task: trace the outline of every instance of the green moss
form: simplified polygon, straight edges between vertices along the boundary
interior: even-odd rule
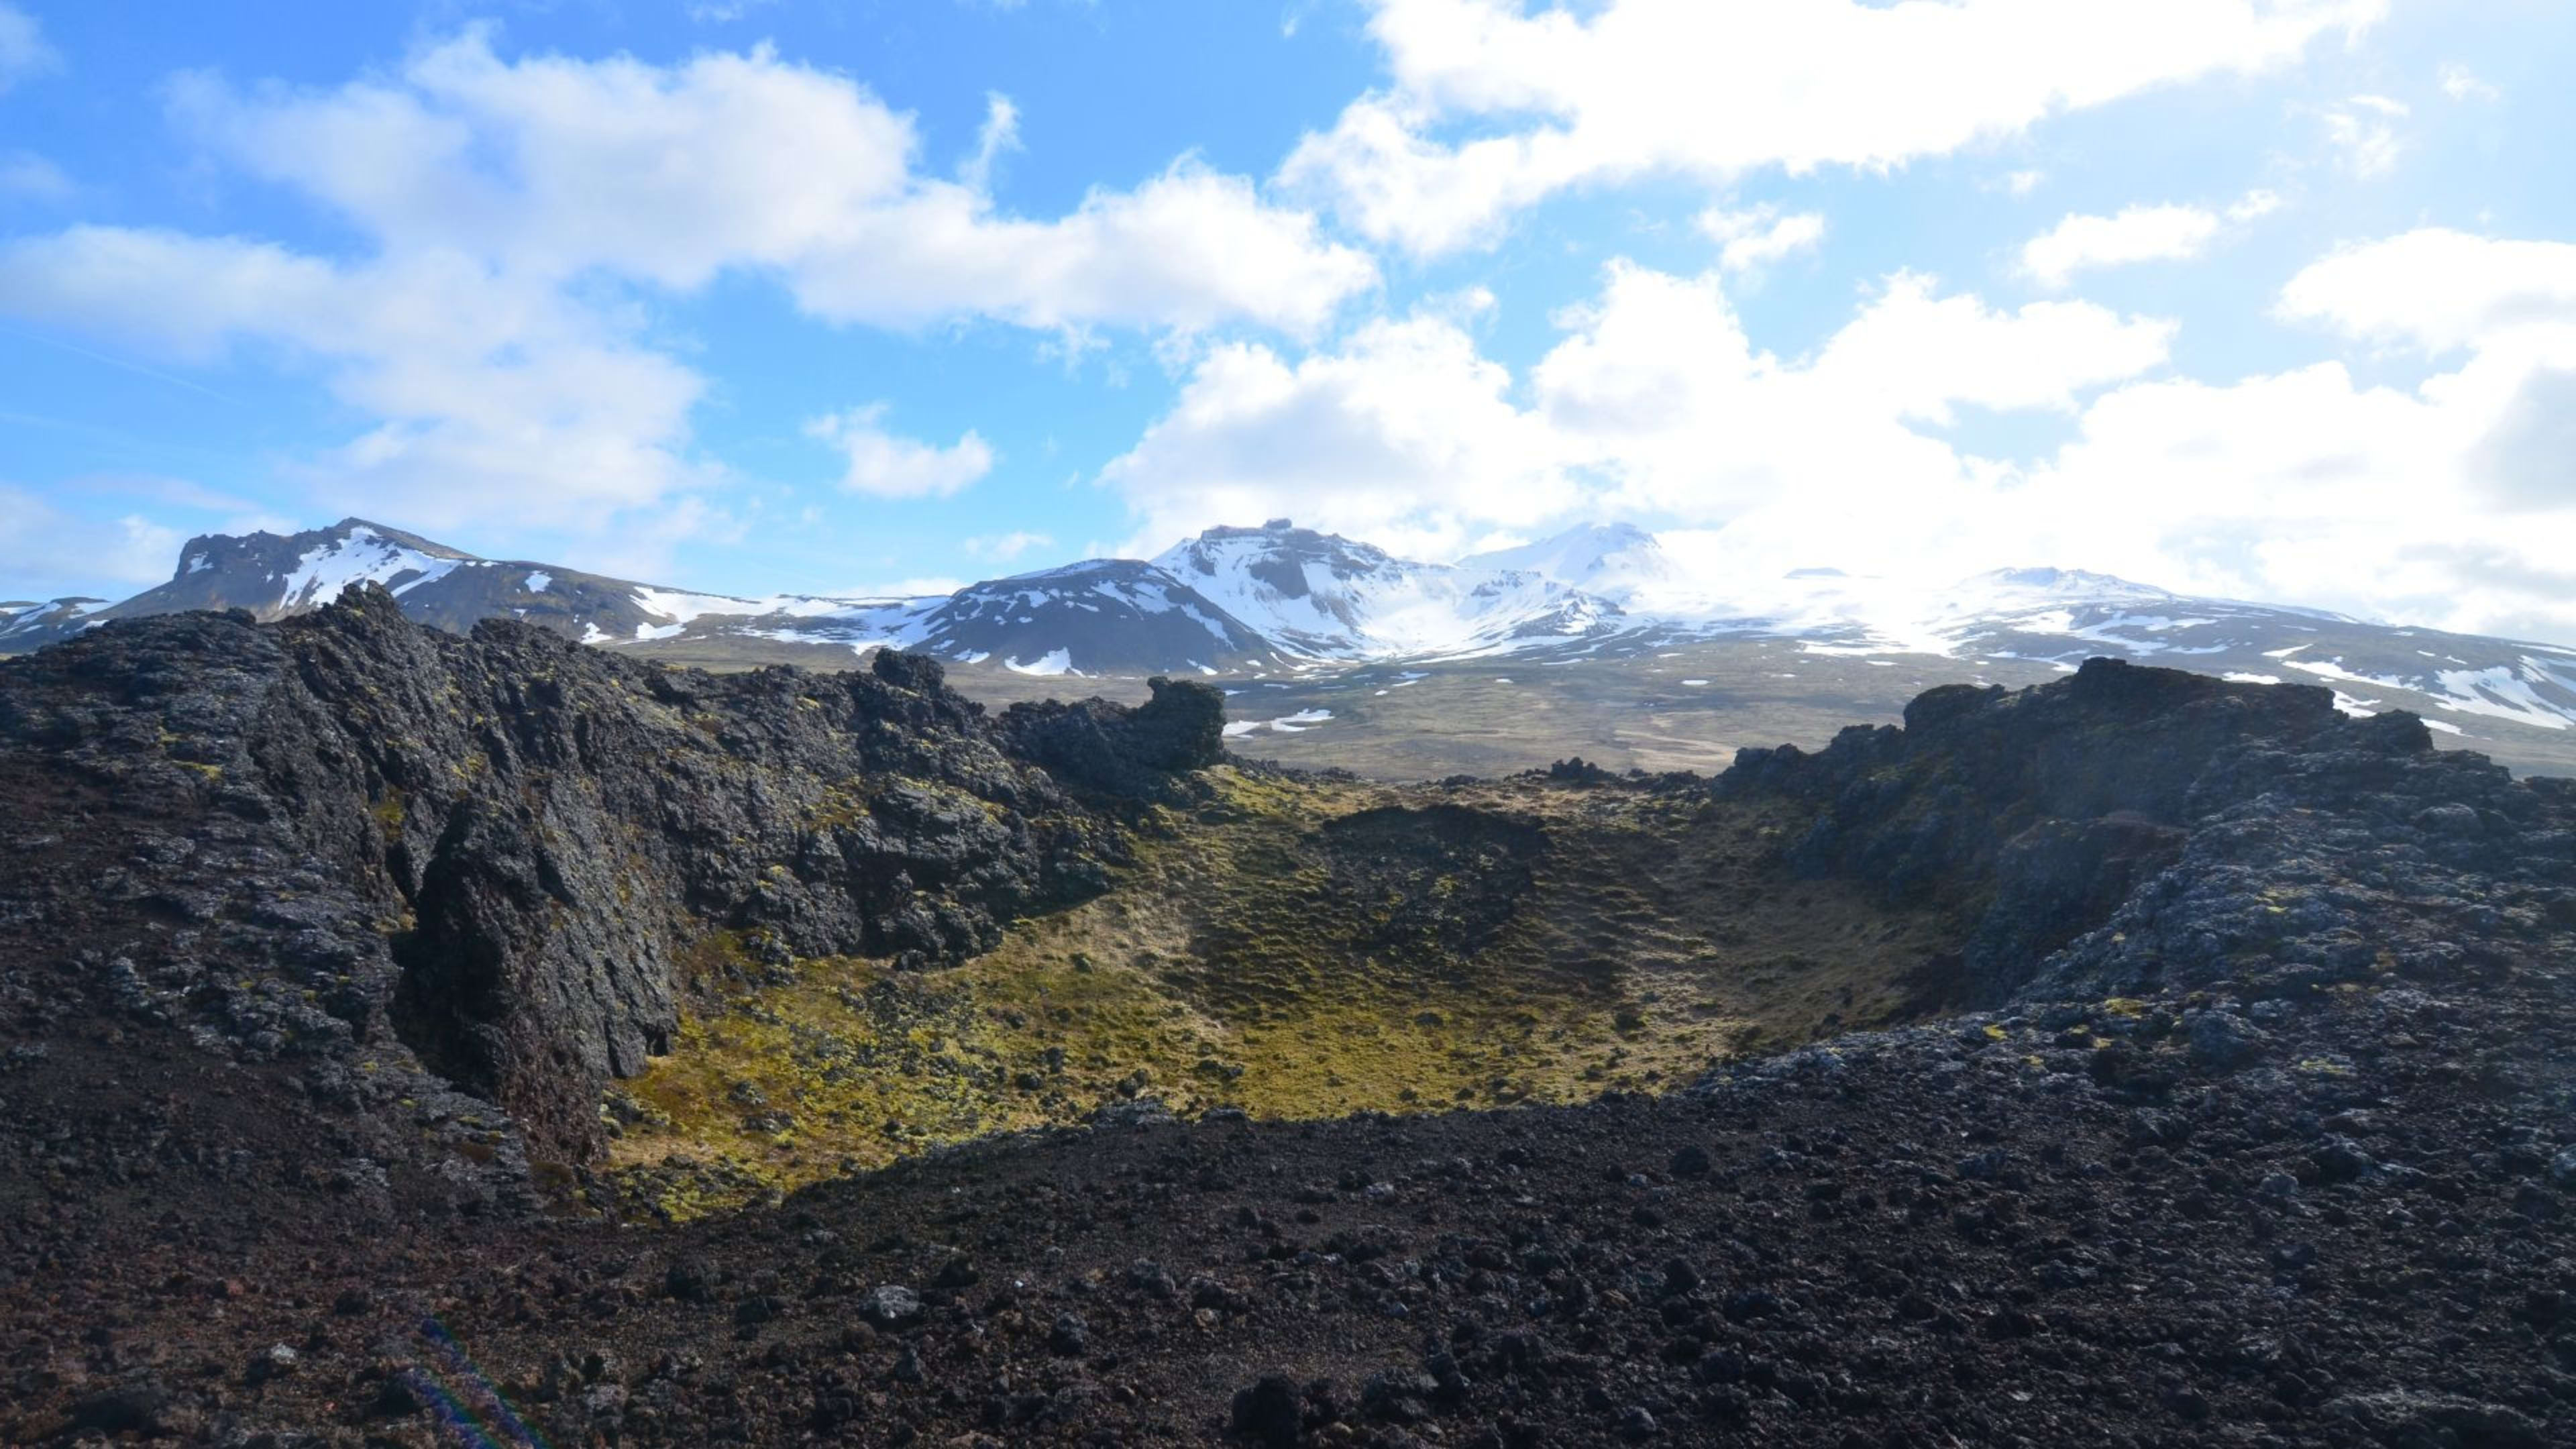
[[[669,1053],[611,1095],[611,1177],[630,1206],[670,1219],[721,1210],[937,1145],[1001,1131],[1077,1122],[1132,1094],[1152,1094],[1185,1115],[1224,1106],[1285,1119],[1583,1100],[1609,1089],[1652,1090],[1691,1079],[1728,1053],[1884,1019],[1898,1008],[1895,982],[1928,946],[1922,928],[1811,882],[1729,894],[1708,888],[1714,864],[1769,853],[1756,820],[1714,833],[1646,798],[1571,791],[1537,796],[1553,845],[1512,919],[1469,955],[1443,948],[1443,928],[1388,934],[1390,919],[1419,919],[1425,905],[1342,888],[1321,826],[1408,798],[1378,786],[1245,775],[1223,768],[1207,775],[1214,797],[1190,812],[1152,811],[1106,897],[1013,926],[992,953],[943,971],[907,973],[875,960],[829,959],[769,967],[742,935],[709,935],[685,956],[692,1003]],[[1434,912],[1492,891],[1454,863],[1419,877]],[[1828,927],[1831,938],[1776,950],[1781,932]],[[869,786],[852,780],[835,808],[864,809]],[[1735,929],[1748,911],[1773,921]],[[1732,932],[1764,949],[1726,944]]]

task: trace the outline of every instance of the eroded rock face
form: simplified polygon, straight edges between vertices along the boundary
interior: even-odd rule
[[[0,883],[0,927],[73,926],[11,945],[14,954],[133,934],[119,967],[86,974],[219,1048],[257,1059],[380,1055],[372,1078],[418,1086],[413,1068],[509,1109],[539,1154],[578,1160],[595,1146],[598,1087],[667,1047],[688,972],[766,970],[760,958],[859,953],[933,965],[988,948],[1011,917],[1096,893],[1124,848],[1118,826],[1015,748],[1022,739],[946,688],[936,662],[886,652],[870,672],[820,676],[779,668],[723,678],[628,661],[526,626],[489,621],[464,640],[411,624],[380,589],[268,628],[243,615],[187,614],[108,628],[0,670],[0,774],[53,836]],[[1197,686],[1171,686],[1145,707],[1073,706],[1110,763],[1081,776],[1087,792],[1170,787],[1173,772],[1207,762],[1222,719]]]
[[[1927,692],[1908,708],[1904,729],[1852,727],[1821,752],[1745,750],[1715,789],[1786,797],[1806,804],[1809,824],[1784,853],[1802,871],[1874,881],[1894,896],[1952,902],[1962,925],[1967,993],[1976,1004],[2196,986],[2227,979],[2275,992],[2350,982],[2389,965],[2437,976],[2501,960],[2492,927],[2507,922],[2535,946],[2576,921],[2576,785],[2547,779],[2519,783],[2478,754],[2435,750],[2422,721],[2402,713],[2347,720],[2324,688],[2247,685],[2095,658],[2069,680],[2017,693],[1955,685]],[[2488,942],[2469,951],[2444,939],[2455,932]]]
[[[1224,693],[1209,685],[1158,677],[1149,680],[1150,699],[1133,709],[1101,700],[1028,702],[1012,705],[999,720],[1000,733],[1015,751],[1081,789],[1128,797],[1152,796],[1172,774],[1208,767],[1223,758]]]

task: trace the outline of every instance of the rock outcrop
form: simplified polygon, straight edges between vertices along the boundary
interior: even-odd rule
[[[1000,733],[1016,752],[1086,791],[1130,798],[1153,796],[1173,774],[1212,766],[1223,757],[1224,693],[1213,686],[1157,676],[1148,680],[1150,698],[1132,709],[1101,700],[1024,702],[1011,706],[999,721]]]
[[[2576,921],[2576,784],[2547,778],[2521,782],[2475,753],[2435,751],[2423,722],[2405,713],[2346,719],[2323,687],[2245,685],[2096,658],[2064,682],[2018,692],[1955,685],[1926,692],[1907,709],[1905,727],[1851,727],[1823,751],[1747,750],[1713,788],[1726,794],[1783,796],[1806,806],[1807,824],[1785,853],[1802,872],[1869,880],[1897,898],[1946,901],[1960,919],[1967,990],[1975,1004],[2238,981],[2301,989],[2358,980],[2374,968],[2467,959],[2442,939],[2451,920],[2498,924],[2536,950]]]
[[[579,1162],[596,1145],[599,1088],[667,1046],[691,972],[776,970],[796,956],[861,954],[929,966],[988,948],[1012,917],[1096,894],[1125,847],[1122,827],[1019,748],[1036,743],[1090,795],[1173,787],[1173,773],[1207,762],[1222,706],[1179,687],[1140,709],[1080,705],[1087,754],[1038,729],[1001,729],[947,687],[934,660],[886,651],[869,671],[825,676],[778,668],[720,677],[621,659],[527,626],[489,620],[464,639],[412,624],[373,586],[332,607],[270,627],[238,614],[182,614],[105,628],[0,669],[0,782],[18,798],[12,865],[0,868],[0,922],[9,976],[88,950],[73,980],[249,1061],[291,1057],[370,1101],[451,1086],[507,1109],[535,1155]],[[38,998],[58,987],[13,979],[11,990]]]

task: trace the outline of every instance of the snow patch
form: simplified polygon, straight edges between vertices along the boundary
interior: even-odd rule
[[[1036,676],[1058,676],[1076,672],[1071,667],[1069,650],[1059,647],[1030,662],[1008,657],[1004,661],[1004,667],[1014,672]]]
[[[1266,720],[1228,722],[1222,732],[1228,737],[1241,737],[1265,730],[1277,733],[1299,733],[1330,720],[1334,717],[1332,711],[1318,708],[1311,708],[1291,714]]]
[[[704,615],[752,616],[778,611],[770,606],[771,601],[758,601],[639,586],[633,596],[635,604],[647,613],[681,624],[689,623]]]
[[[437,557],[386,538],[371,528],[359,527],[308,550],[282,581],[278,607],[282,610],[313,608],[336,601],[347,589],[371,582],[386,584],[399,596],[453,572],[464,560]]]

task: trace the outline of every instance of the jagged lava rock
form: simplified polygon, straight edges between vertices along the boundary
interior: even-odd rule
[[[540,1156],[579,1161],[596,1146],[600,1086],[668,1046],[686,972],[774,970],[795,955],[864,954],[926,966],[989,948],[1011,917],[1095,894],[1126,846],[1118,823],[1014,748],[1020,738],[946,687],[936,662],[887,650],[869,671],[820,676],[782,668],[721,677],[618,658],[530,626],[488,620],[463,639],[409,622],[384,590],[370,585],[315,613],[265,627],[243,614],[182,614],[113,625],[0,668],[0,783],[52,842],[0,874],[13,976],[78,941],[133,938],[131,948],[73,974],[136,1013],[175,1021],[221,1052],[366,1063],[381,1081],[328,1073],[353,1098],[453,1087],[506,1108]],[[1109,764],[1082,776],[1087,795],[1170,786],[1170,772],[1206,759],[1207,701],[1177,689],[1141,709],[1079,707]]]

